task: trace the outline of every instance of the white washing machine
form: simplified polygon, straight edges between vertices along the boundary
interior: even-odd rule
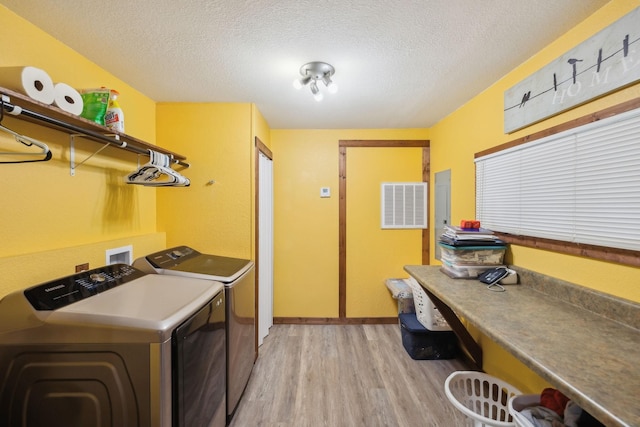
[[[148,427],[223,427],[226,423],[225,327],[224,290],[222,283],[181,277],[146,274],[126,264],[116,264],[62,278],[9,294],[0,301],[0,426],[57,427],[85,427],[89,426]]]
[[[178,246],[134,260],[133,266],[143,271],[167,275],[217,281],[224,284],[226,304],[227,382],[227,419],[231,420],[248,382],[252,371],[256,356],[255,273],[254,263],[250,260],[205,254],[186,246]]]

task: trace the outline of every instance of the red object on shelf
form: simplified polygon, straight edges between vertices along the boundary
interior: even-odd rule
[[[481,226],[480,221],[474,220],[461,220],[460,226],[462,229],[469,230],[476,230],[480,229]]]

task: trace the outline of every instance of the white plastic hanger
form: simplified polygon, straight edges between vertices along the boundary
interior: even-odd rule
[[[131,184],[136,184],[148,186],[190,186],[190,180],[169,167],[171,162],[169,156],[149,149],[150,161],[130,174],[125,178],[125,182]]]
[[[41,152],[0,152],[0,155],[30,156],[43,155],[44,158],[24,160],[4,161],[0,161],[0,163],[16,163],[39,162],[51,160],[52,154],[48,146],[44,143],[24,135],[19,134],[0,124],[0,130],[13,136],[16,141],[28,147],[35,146],[41,148]]]

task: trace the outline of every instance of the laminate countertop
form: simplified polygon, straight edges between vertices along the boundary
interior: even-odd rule
[[[640,426],[640,304],[619,298],[513,266],[519,275],[520,285],[506,285],[506,292],[492,292],[477,280],[453,279],[441,272],[439,266],[405,266],[405,270],[426,289],[447,305],[456,313],[509,352],[592,415],[608,426]]]

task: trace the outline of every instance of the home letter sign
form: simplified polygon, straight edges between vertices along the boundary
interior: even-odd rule
[[[550,117],[631,84],[640,81],[640,8],[637,8],[617,21],[555,60],[537,72],[506,91],[504,95],[504,132],[509,133]]]

